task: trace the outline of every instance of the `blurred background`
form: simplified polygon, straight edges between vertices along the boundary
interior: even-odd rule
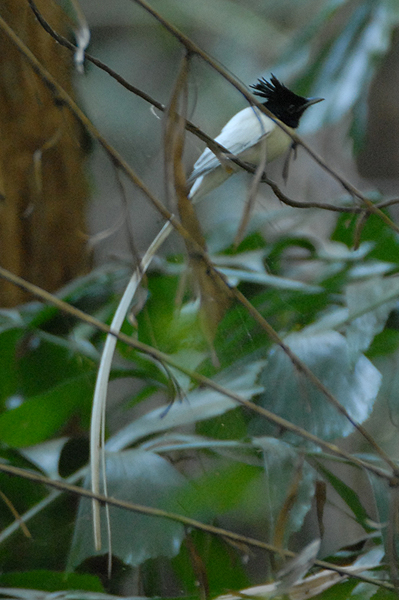
[[[201,3],[161,0],[151,5],[247,86],[261,76],[269,77],[272,72],[299,93],[325,97],[325,102],[314,107],[303,119],[299,131],[310,145],[336,170],[365,191],[377,186],[384,194],[395,193],[399,162],[399,110],[397,101],[399,86],[399,38],[395,29],[395,9],[386,2],[262,1],[205,0]],[[182,54],[181,46],[135,2],[118,3],[110,9],[109,4],[84,0],[81,5],[92,32],[90,50],[133,84],[164,104],[168,103]],[[92,65],[87,65],[85,76],[76,78],[77,88],[88,115],[129,162],[154,193],[163,199],[163,118],[144,101],[130,93]],[[115,225],[115,232],[95,246],[96,260],[102,262],[116,255],[129,255],[126,224],[117,227],[123,205],[112,167],[102,151],[95,148],[91,158],[92,194],[89,216],[91,233],[98,234]],[[199,59],[193,58],[189,86],[189,118],[209,135],[216,136],[230,117],[246,105],[246,100],[227,82]],[[224,229],[231,236],[244,205],[250,176],[242,174],[233,178],[203,201],[198,209],[202,224],[210,235]],[[288,184],[284,191],[297,200],[335,202],[345,191],[300,150],[296,161],[292,162]],[[259,192],[258,211],[282,210],[281,220],[275,220],[269,235],[278,235],[279,228],[295,227],[298,233],[304,229],[321,235],[331,227],[334,215],[284,208],[263,185]],[[143,210],[147,203],[128,184],[126,192],[137,247],[143,249],[160,226],[159,217],[151,210]],[[205,145],[189,132],[186,139],[187,175]],[[281,183],[282,158],[269,167],[270,176]]]
[[[397,198],[399,177],[399,4],[394,0],[152,0],[151,7],[191,39],[246,87],[273,73],[288,86],[303,96],[322,96],[325,100],[307,112],[298,132],[332,169],[375,200]],[[163,225],[163,220],[140,191],[113,163],[96,140],[91,139],[50,87],[40,80],[5,35],[0,40],[0,265],[53,292],[96,267],[107,269],[116,280],[89,279],[61,292],[66,300],[109,322],[133,266]],[[102,134],[161,202],[166,202],[164,167],[164,115],[141,97],[125,89],[109,75],[86,60],[82,74],[74,65],[71,51],[58,45],[39,26],[25,0],[2,0],[0,14],[70,95]],[[74,0],[37,1],[38,8],[55,30],[74,41],[90,30],[89,52],[154,100],[168,106],[183,54],[181,44],[135,0],[80,0],[79,7]],[[260,185],[250,231],[261,229],[265,242],[261,261],[262,269],[270,270],[266,246],[289,233],[292,238],[306,238],[308,262],[300,263],[301,247],[292,247],[275,270],[280,276],[318,283],[318,267],[324,284],[332,271],[335,248],[345,246],[328,238],[337,220],[336,213],[320,210],[291,208],[279,202],[266,185]],[[9,387],[3,394],[5,416],[16,406],[6,405],[11,396],[17,403],[58,385],[57,375],[64,370],[65,355],[51,368],[43,369],[41,356],[27,371],[28,393],[20,384],[20,356],[34,354],[33,341],[21,331],[27,322],[34,332],[42,326],[50,347],[57,335],[69,337],[62,350],[74,357],[76,339],[90,358],[90,382],[94,381],[103,339],[97,333],[45,314],[31,325],[29,311],[40,310],[32,303],[18,322],[19,331],[4,343],[13,366]],[[215,137],[231,116],[248,105],[245,98],[198,56],[191,57],[188,84],[188,118],[208,135]],[[230,248],[239,225],[252,178],[240,172],[198,204],[198,214],[212,255]],[[346,190],[299,147],[296,159],[291,162],[287,184],[282,177],[284,157],[268,167],[268,173],[294,201],[353,204]],[[306,325],[324,311],[323,298],[317,308],[308,308],[306,291],[302,305],[295,305],[296,298],[267,288],[270,295],[263,307],[281,310],[280,331]],[[333,490],[324,521],[332,525],[323,541],[325,554],[355,540],[361,527],[335,509],[339,497]],[[93,390],[89,385],[82,402],[79,395],[76,405],[85,404],[84,419],[70,408],[68,426],[57,424],[32,445],[60,432],[86,442]],[[111,397],[127,399],[130,407],[148,397],[136,395],[130,377],[111,382]],[[197,137],[186,131],[184,163],[187,176],[205,145]],[[169,306],[157,323],[167,339],[169,331],[164,322],[176,307],[174,302],[154,280],[153,301]],[[29,297],[3,282],[0,287],[0,306],[18,306]],[[371,430],[390,447],[391,424],[385,406]],[[110,413],[107,423],[112,434],[126,422],[125,406],[116,415]],[[169,392],[162,379],[160,387],[143,388],[154,405]],[[176,235],[172,235],[161,251],[166,254],[181,252],[184,246]],[[335,308],[345,296],[335,281],[328,301]],[[167,347],[171,353],[181,351],[180,338],[186,343],[180,323],[173,332],[178,342]],[[152,381],[153,372],[146,363],[141,383]],[[305,521],[305,536],[313,535],[316,520]],[[72,536],[72,517],[67,513],[65,540]],[[351,438],[341,443],[350,449],[363,447]],[[350,248],[345,247],[346,257],[336,267],[341,277]],[[353,472],[340,471],[340,476],[354,484]],[[141,332],[147,343],[146,316],[142,315]],[[163,274],[175,277],[171,262]],[[126,351],[123,359],[134,361],[139,358]],[[249,297],[256,286],[246,285]],[[390,394],[396,386],[388,380]],[[41,372],[46,385],[39,386]],[[385,274],[393,267],[384,263]],[[395,263],[390,255],[383,260]]]
[[[389,196],[396,193],[398,174],[398,117],[399,61],[398,8],[393,1],[283,0],[212,0],[196,1],[156,0],[151,6],[189,37],[246,86],[273,73],[299,94],[326,98],[304,115],[299,132],[330,166],[365,191],[373,190]],[[4,266],[51,291],[94,266],[116,260],[131,261],[132,253],[143,252],[163,221],[139,191],[117,170],[97,142],[92,142],[69,114],[55,105],[45,86],[34,77],[29,66],[5,36],[2,51],[2,107],[0,122],[3,140],[0,159],[0,191],[4,199],[0,224],[0,253]],[[165,202],[162,114],[149,103],[123,87],[109,75],[86,60],[83,75],[73,65],[71,50],[58,46],[38,24],[26,2],[4,0],[0,13],[68,92],[74,87],[80,107],[161,202]],[[73,40],[91,36],[89,51],[155,101],[168,105],[182,56],[182,45],[152,16],[133,0],[116,3],[66,0],[51,4],[38,0],[39,10],[55,30]],[[215,137],[230,117],[248,104],[244,97],[200,58],[195,56],[190,60],[188,117],[207,134]],[[197,208],[211,251],[228,246],[239,224],[251,178],[243,172],[205,198]],[[292,199],[336,203],[346,194],[342,187],[300,149],[296,160],[291,162],[287,187],[282,181],[283,157],[268,168],[269,173]],[[259,189],[256,217],[271,240],[288,230],[311,233],[322,240],[335,221],[333,213],[292,209],[282,205],[264,184]],[[187,175],[205,146],[194,134],[186,133],[185,162]],[[2,282],[0,304],[13,306],[25,297]],[[66,169],[58,168],[66,153],[73,164]],[[168,252],[181,248],[172,236]],[[35,99],[41,94],[40,110]],[[47,244],[52,246],[50,262]]]

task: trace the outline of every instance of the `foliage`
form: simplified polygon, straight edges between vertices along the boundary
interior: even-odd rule
[[[8,598],[46,598],[46,592],[59,592],[58,598],[108,599],[120,593],[119,578],[137,570],[142,581],[136,596],[200,598],[231,592],[227,598],[241,598],[239,590],[268,581],[268,586],[243,593],[265,597],[393,598],[398,542],[396,535],[397,469],[391,450],[397,442],[396,363],[398,359],[399,234],[388,213],[377,209],[385,200],[380,198],[371,207],[338,197],[322,199],[343,209],[323,244],[308,232],[286,231],[270,240],[264,230],[265,220],[279,225],[285,210],[253,215],[245,239],[237,246],[233,242],[241,216],[233,216],[228,227],[206,233],[211,263],[217,265],[230,287],[213,278],[209,263],[199,274],[209,278],[213,302],[226,301],[219,327],[209,335],[210,315],[196,297],[180,283],[187,269],[183,253],[168,254],[154,261],[146,276],[138,270],[144,294],[137,294],[124,321],[110,375],[113,384],[125,384],[130,392],[108,409],[105,442],[104,494],[127,505],[100,506],[102,547],[96,549],[92,537],[92,501],[45,487],[49,481],[9,477],[4,467],[18,467],[62,483],[78,484],[89,490],[88,445],[92,399],[105,340],[94,319],[110,324],[131,273],[115,263],[97,269],[60,291],[57,296],[72,308],[67,315],[57,306],[35,301],[0,313],[0,444],[1,546],[0,596]],[[357,117],[377,60],[387,51],[390,34],[399,17],[395,2],[359,3],[328,1],[294,40],[278,66],[282,72],[296,71],[304,93],[325,87],[326,107],[315,126],[333,122],[353,109],[352,132],[360,145],[365,125]],[[342,540],[327,543],[320,553],[330,565],[315,561],[313,538],[332,539],[336,520],[342,522],[339,534],[350,531]],[[325,37],[317,57],[312,57],[313,45],[322,28],[335,34]],[[106,575],[106,552],[112,553],[114,565],[110,580]],[[350,12],[345,26],[337,33],[336,22],[346,14]],[[307,584],[300,579],[314,566]],[[341,578],[326,568],[343,569]],[[294,48],[299,65],[289,59]],[[320,202],[316,208],[324,215],[326,207]]]

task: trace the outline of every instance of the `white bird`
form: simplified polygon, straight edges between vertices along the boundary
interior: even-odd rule
[[[271,119],[254,106],[249,106],[239,112],[229,120],[215,140],[233,154],[245,162],[257,165],[263,160],[265,150],[261,147],[266,143],[266,162],[269,163],[286,151],[292,143],[290,136],[285,132]],[[308,107],[323,100],[322,98],[305,98],[297,95],[286,87],[272,74],[270,82],[262,78],[256,84],[251,86],[255,90],[254,94],[266,99],[263,104],[276,118],[282,122],[293,132],[298,126],[301,116]],[[188,180],[188,184],[193,183],[189,193],[189,197],[194,203],[217,187],[240,168],[226,156],[222,164],[217,156],[207,147],[193,166],[193,170]]]

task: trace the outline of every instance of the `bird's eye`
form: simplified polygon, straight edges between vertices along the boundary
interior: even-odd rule
[[[296,106],[294,104],[290,104],[288,107],[288,112],[291,114],[295,112],[296,110]]]

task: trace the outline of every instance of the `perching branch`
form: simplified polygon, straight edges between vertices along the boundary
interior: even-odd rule
[[[143,0],[131,0],[139,5],[150,14],[191,53],[199,56],[232,85],[246,98],[251,105],[256,107],[275,122],[286,134],[290,136],[294,143],[303,147],[306,151],[315,161],[322,168],[341,184],[344,189],[354,197],[359,198],[366,206],[370,212],[376,214],[390,227],[399,234],[399,227],[394,223],[361,192],[353,185],[339,174],[332,168],[312,149],[295,133],[289,130],[287,126],[276,118],[265,106],[252,97],[250,92],[217,61],[209,55],[174,26]]]
[[[399,231],[391,221],[387,221],[386,215],[381,216],[380,209],[399,203],[399,199],[390,200],[369,206],[369,199],[366,207],[334,205],[330,203],[297,201],[289,198],[280,190],[279,186],[264,174],[260,181],[269,186],[280,201],[289,206],[297,208],[315,208],[328,211],[354,214],[373,213],[378,209],[378,214],[389,226],[393,225],[395,230]],[[209,136],[191,121],[185,120],[185,128],[202,141],[216,154],[221,154],[227,159],[233,162],[242,169],[251,174],[256,174],[256,167],[243,161]],[[123,87],[142,99],[161,112],[165,112],[167,107],[145,92],[130,83],[113,69],[100,60],[89,53],[85,52],[85,59],[104,71],[114,79]],[[41,25],[54,39],[58,43],[72,52],[77,51],[77,46],[53,29],[37,8],[33,0],[28,0],[30,7]],[[241,85],[238,90],[253,104],[264,110],[267,115],[275,121],[275,117],[263,105],[258,103]],[[351,190],[339,174],[328,168],[329,171],[351,195],[355,195],[363,200],[362,194],[358,191]],[[224,76],[235,86],[234,80],[228,73],[224,74],[224,69],[220,66],[220,73]],[[311,151],[301,139],[295,136],[295,142],[301,145],[309,152]],[[205,60],[205,53],[195,46],[199,55]],[[291,131],[285,132],[293,138]]]

